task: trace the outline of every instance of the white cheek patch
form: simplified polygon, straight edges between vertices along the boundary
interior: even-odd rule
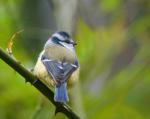
[[[72,44],[68,44],[64,42],[60,42],[63,46],[67,48],[73,52],[74,52],[74,48]]]
[[[54,43],[52,41],[50,37],[46,42],[44,46],[44,48],[47,48],[45,47],[49,45]]]

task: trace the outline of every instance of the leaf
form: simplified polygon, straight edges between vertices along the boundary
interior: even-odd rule
[[[7,47],[7,51],[11,56],[13,52],[12,53],[13,42],[14,44],[14,39],[16,36],[17,35],[25,30],[22,29],[18,31],[13,34],[9,40]]]

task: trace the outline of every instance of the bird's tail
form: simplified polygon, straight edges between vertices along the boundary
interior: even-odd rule
[[[69,101],[69,100],[66,87],[66,82],[63,83],[59,86],[57,86],[59,87],[55,86],[54,99],[56,102],[61,102],[65,103]]]

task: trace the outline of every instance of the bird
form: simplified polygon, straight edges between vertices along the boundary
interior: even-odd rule
[[[66,103],[69,101],[68,93],[67,89],[68,89],[74,86],[74,84],[78,81],[79,77],[79,71],[80,67],[78,61],[75,51],[75,45],[77,44],[76,42],[72,40],[71,36],[67,32],[63,31],[58,31],[54,33],[53,33],[49,39],[47,40],[41,53],[40,54],[33,70],[34,75],[35,75],[45,84],[49,87],[53,87],[54,91],[54,100],[55,102]]]

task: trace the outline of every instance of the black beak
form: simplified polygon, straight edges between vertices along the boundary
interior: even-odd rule
[[[77,43],[73,41],[72,41],[69,43],[74,45],[73,46],[77,45]]]
[[[73,45],[74,46],[78,44],[74,42]]]

